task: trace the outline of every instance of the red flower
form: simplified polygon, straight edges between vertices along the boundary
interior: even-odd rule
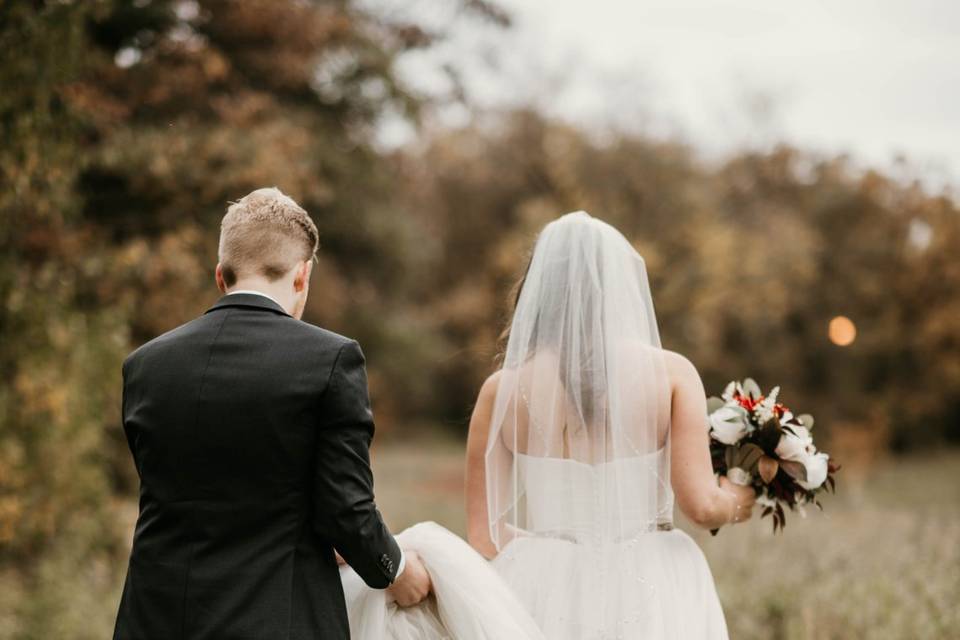
[[[761,396],[755,400],[748,396],[737,394],[735,398],[741,406],[747,410],[752,412],[757,404],[763,400],[763,396]]]

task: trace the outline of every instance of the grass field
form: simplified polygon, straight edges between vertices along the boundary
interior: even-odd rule
[[[838,477],[838,494],[825,497],[825,513],[810,509],[806,518],[789,512],[786,531],[773,536],[769,518],[722,530],[716,538],[693,527],[678,513],[677,524],[693,535],[707,555],[725,611],[732,640],[882,639],[960,639],[960,450],[887,461],[860,472],[842,470]],[[391,528],[397,531],[420,520],[434,520],[461,534],[464,530],[462,445],[455,442],[407,442],[375,446],[374,457],[378,501]]]

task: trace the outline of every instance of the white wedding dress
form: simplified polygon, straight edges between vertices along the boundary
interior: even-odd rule
[[[433,522],[420,523],[397,535],[402,545],[417,550],[432,576],[434,593],[423,605],[400,609],[383,591],[368,588],[351,568],[341,569],[353,640],[592,640],[621,638],[627,640],[724,640],[728,638],[724,619],[711,574],[701,550],[686,532],[661,524],[658,530],[641,533],[610,548],[600,558],[583,545],[584,532],[551,528],[556,515],[547,510],[538,516],[546,533],[517,536],[490,564],[458,537]],[[529,459],[524,466],[532,477],[554,465],[569,466],[572,474],[587,483],[594,470],[569,460]],[[604,601],[590,594],[615,593],[616,601]],[[610,625],[604,622],[604,610],[617,613]],[[602,587],[590,583],[597,579],[612,582]],[[641,467],[646,463],[640,459],[630,465]],[[584,504],[585,515],[591,510],[591,504]]]
[[[633,478],[639,487],[644,477],[663,465],[667,447],[655,453],[605,463],[599,468],[569,459],[522,457],[520,466],[529,504],[539,505],[530,516],[534,532],[513,538],[493,561],[495,568],[534,617],[545,637],[553,640],[650,639],[727,639],[726,625],[710,570],[700,549],[687,533],[672,527],[672,493],[668,486],[661,486],[663,510],[658,524],[651,526],[641,519],[632,523],[632,531],[621,539],[605,543],[595,540],[596,524],[604,501],[610,502],[615,496],[602,496],[605,474]],[[579,514],[571,521],[569,512],[553,507],[570,503],[568,495],[560,495],[574,487]],[[564,477],[563,483],[544,481]]]
[[[660,343],[644,261],[618,231],[584,212],[565,215],[545,227],[538,239],[517,300],[494,402],[484,465],[489,533],[498,554],[489,564],[457,537],[432,523],[418,525],[399,535],[401,542],[419,551],[433,579],[436,600],[402,611],[386,601],[384,593],[368,590],[348,569],[343,572],[352,632],[357,640],[465,640],[545,638],[549,640],[727,640],[728,634],[714,582],[702,551],[687,534],[672,527],[674,497],[670,484],[670,420],[672,391]]]

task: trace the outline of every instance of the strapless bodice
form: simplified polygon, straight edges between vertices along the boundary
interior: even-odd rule
[[[570,459],[517,454],[518,483],[524,490],[523,507],[526,511],[529,534],[564,538],[579,542],[625,541],[641,533],[667,528],[671,525],[674,500],[668,477],[667,451],[666,446],[654,452],[593,464]]]

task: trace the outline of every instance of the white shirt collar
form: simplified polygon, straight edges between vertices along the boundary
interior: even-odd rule
[[[253,290],[233,290],[225,295],[243,294],[247,294],[258,295],[269,299],[282,308],[284,307],[276,299],[269,295],[265,293],[259,291]]]

